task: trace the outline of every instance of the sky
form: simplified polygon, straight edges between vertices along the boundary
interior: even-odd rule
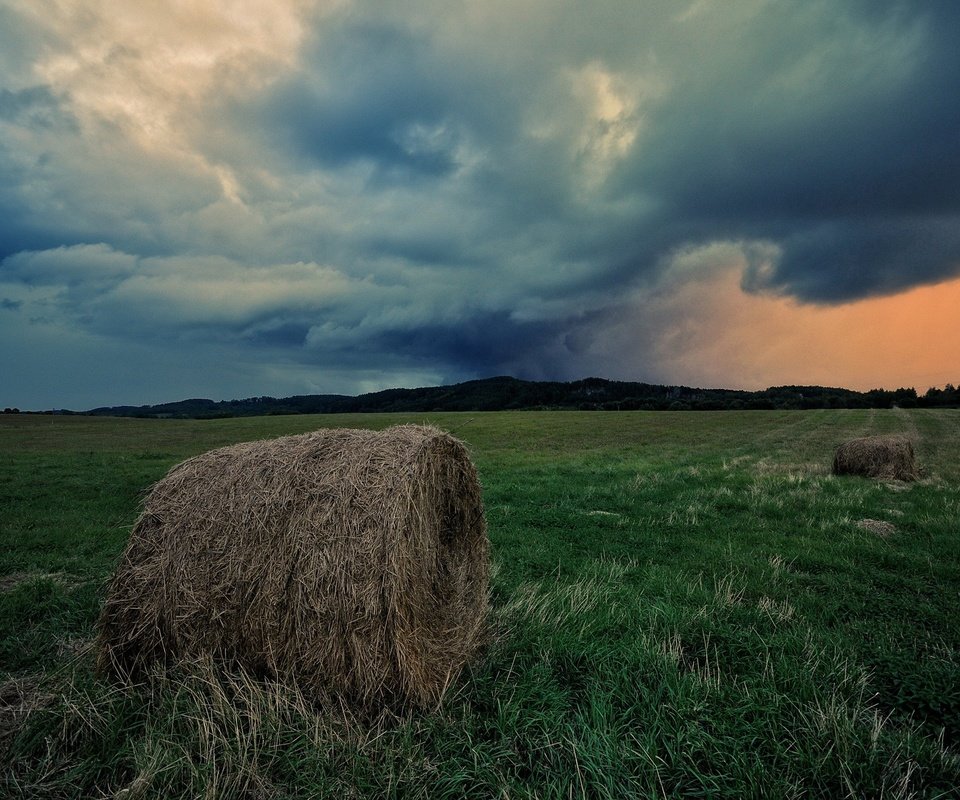
[[[0,406],[40,409],[318,393],[357,393],[399,386],[416,387],[505,374],[527,379],[571,380],[589,376],[695,386],[756,389],[785,384],[925,389],[960,380],[960,7],[954,0],[722,0],[597,0],[401,0],[389,4],[352,0],[0,0]]]

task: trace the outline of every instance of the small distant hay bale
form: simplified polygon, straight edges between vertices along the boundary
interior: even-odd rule
[[[836,452],[833,464],[833,474],[838,475],[857,475],[888,480],[911,481],[916,480],[919,476],[913,444],[909,439],[901,436],[872,436],[853,439],[841,444]]]
[[[885,539],[896,533],[896,528],[893,524],[886,521],[867,518],[857,520],[856,525],[859,529],[867,531]]]
[[[259,674],[291,679],[317,699],[334,693],[355,706],[434,706],[478,647],[488,603],[489,547],[477,473],[462,442],[431,426],[403,425],[381,432],[335,429],[220,448],[181,463],[151,489],[112,582],[99,623],[98,666],[102,671],[131,676],[154,664],[211,657],[237,663]]]

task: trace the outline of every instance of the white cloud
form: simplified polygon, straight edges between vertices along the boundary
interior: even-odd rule
[[[594,60],[579,69],[569,72],[572,92],[582,110],[582,120],[579,133],[575,139],[575,160],[583,175],[584,184],[587,189],[596,189],[631,151],[642,131],[644,106],[662,95],[666,89],[666,80],[654,74],[632,75],[610,71],[602,62]]]
[[[142,0],[133,4],[122,0],[13,0],[12,8],[38,30],[47,42],[32,64],[34,79],[51,88],[79,122],[83,137],[89,141],[121,141],[153,159],[177,163],[182,171],[201,172],[216,180],[224,197],[239,203],[244,193],[243,178],[232,165],[218,160],[202,146],[209,107],[231,97],[262,90],[279,75],[295,67],[302,40],[323,15],[343,3],[317,0],[212,0],[200,4],[186,0]]]

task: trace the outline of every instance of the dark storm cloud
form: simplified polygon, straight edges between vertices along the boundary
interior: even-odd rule
[[[325,166],[333,167],[365,159],[384,168],[401,168],[440,176],[452,168],[451,148],[456,144],[455,133],[442,130],[446,104],[421,56],[429,51],[428,44],[398,30],[370,23],[344,29],[337,37],[325,37],[322,56],[325,73],[308,73],[272,90],[264,111],[279,134],[287,134],[300,154]],[[433,140],[429,132],[440,130]]]
[[[555,321],[543,322],[520,322],[511,318],[507,311],[474,315],[456,324],[440,325],[427,323],[416,328],[405,330],[385,330],[376,337],[373,347],[403,354],[414,363],[421,361],[429,362],[438,358],[449,364],[469,365],[470,373],[486,375],[512,374],[517,377],[532,379],[548,377],[552,365],[538,364],[544,353],[552,349],[563,328],[562,324]]]
[[[960,272],[960,215],[945,217],[910,215],[878,214],[872,218],[847,220],[804,226],[784,238],[782,256],[773,269],[747,270],[744,275],[743,288],[756,291],[774,290],[815,302],[826,303],[854,300],[869,294],[892,294],[918,284],[932,283]]]
[[[942,279],[960,273],[960,106],[955,99],[960,96],[960,5],[950,4],[876,4],[835,6],[835,14],[809,21],[792,36],[777,35],[769,13],[758,16],[739,38],[756,44],[745,51],[745,62],[705,79],[695,75],[655,115],[645,154],[634,159],[618,186],[625,194],[641,187],[659,197],[674,219],[685,221],[693,238],[701,228],[706,238],[724,231],[727,237],[770,238],[782,244],[783,258],[762,281],[748,276],[745,286],[777,290],[814,303],[842,302]]]
[[[373,14],[368,17],[351,17],[325,24],[303,56],[307,69],[272,88],[257,114],[274,139],[291,143],[295,152],[321,166],[335,168],[359,162],[377,167],[376,177],[408,181],[419,176],[440,178],[456,170],[466,134],[483,137],[487,141],[503,137],[510,124],[516,122],[509,86],[498,81],[502,76],[493,68],[485,77],[468,69],[424,31],[414,32],[400,21],[390,25]]]

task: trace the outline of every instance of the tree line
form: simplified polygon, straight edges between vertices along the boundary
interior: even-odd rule
[[[81,412],[62,410],[50,413],[169,418],[212,418],[261,415],[335,413],[478,411],[503,410],[584,410],[606,411],[627,410],[776,410],[941,407],[960,407],[960,390],[951,383],[919,395],[914,388],[876,389],[864,392],[821,386],[778,386],[759,391],[696,388],[590,378],[568,382],[529,381],[504,376],[444,386],[387,390],[355,396],[327,394],[277,398],[265,396],[223,401],[192,399],[154,405],[102,407]]]

